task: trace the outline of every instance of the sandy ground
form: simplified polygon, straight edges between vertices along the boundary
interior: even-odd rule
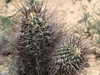
[[[82,7],[83,7],[87,8],[85,10],[90,13],[90,14],[95,15],[93,12],[93,10],[96,10],[96,7],[99,6],[100,1],[99,3],[98,0],[89,0],[91,1],[87,0],[77,0],[75,1],[77,2],[73,3],[74,0],[59,0],[61,1],[57,0],[47,0],[49,1],[49,5],[52,6],[55,6],[53,7],[51,8],[54,9],[58,2],[58,6],[59,4],[58,8],[56,8],[58,11],[61,11],[57,14],[55,15],[61,16],[57,19],[63,18],[62,17],[61,18],[62,14],[66,13],[66,16],[63,20],[66,22],[68,22],[66,26],[70,25],[68,26],[80,25],[84,25],[83,21],[84,21],[83,11]],[[18,9],[17,9],[14,7],[16,4],[20,6],[21,8],[20,0],[16,0],[16,3],[15,0],[13,0],[9,3],[6,5],[5,4],[4,0],[0,0],[1,1],[0,4],[0,15],[6,16],[10,16],[14,14]],[[87,75],[100,75],[100,61],[99,59],[95,59],[95,55],[91,55],[87,56],[89,57],[89,62],[90,66],[89,68],[85,68]],[[0,67],[1,67],[0,70],[2,70],[2,64]],[[98,16],[97,16],[98,18],[100,17]],[[6,73],[5,75],[7,75]]]

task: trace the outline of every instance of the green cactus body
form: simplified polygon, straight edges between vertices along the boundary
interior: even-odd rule
[[[86,59],[85,55],[88,50],[88,49],[85,45],[87,44],[83,44],[82,40],[80,41],[79,42],[80,39],[74,37],[73,39],[73,37],[69,37],[69,39],[67,36],[67,40],[65,44],[64,45],[60,45],[60,47],[58,44],[57,48],[53,49],[55,50],[49,55],[51,56],[50,61],[48,64],[49,68],[48,66],[49,72],[49,74],[52,75],[79,75],[82,69],[82,64],[87,63],[87,57]]]
[[[81,57],[81,53],[82,53],[80,48],[78,47],[76,46],[78,45],[71,45],[67,47],[65,46],[62,47],[55,52],[56,53],[54,57],[57,61],[55,62],[56,64],[61,62],[58,60],[63,60],[63,62],[69,62],[72,63],[70,62],[74,63],[79,61],[82,56]],[[68,63],[64,63],[66,64]]]
[[[73,66],[75,62],[77,65],[78,63],[82,57],[81,55],[82,51],[79,47],[76,46],[78,45],[69,45],[68,47],[64,46],[63,46],[55,52],[54,57],[53,55],[53,59],[57,60],[55,62],[55,64],[62,64],[67,67],[67,65],[71,65],[69,64],[70,62]]]
[[[18,50],[21,51],[19,52],[24,54],[21,54],[21,58],[29,58],[27,59],[23,59],[23,60],[22,64],[27,65],[24,69],[23,74],[20,75],[24,75],[24,71],[26,72],[25,75],[30,75],[30,74],[34,75],[38,75],[37,68],[39,72],[40,71],[39,73],[41,74],[45,73],[44,74],[46,73],[45,69],[46,67],[44,66],[45,62],[44,64],[44,60],[43,58],[48,51],[49,51],[51,42],[51,33],[48,29],[48,25],[47,27],[46,24],[47,26],[45,18],[41,18],[43,17],[38,13],[38,14],[34,12],[30,12],[32,13],[28,14],[27,18],[23,18],[22,20],[21,27],[21,33],[20,37],[18,41],[18,47],[19,45]],[[38,66],[37,64],[38,61]]]

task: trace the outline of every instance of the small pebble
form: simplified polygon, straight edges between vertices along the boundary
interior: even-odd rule
[[[74,11],[69,12],[72,13],[74,13]]]

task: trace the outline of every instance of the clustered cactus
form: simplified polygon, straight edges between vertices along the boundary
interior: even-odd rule
[[[20,69],[18,70],[18,74],[21,75],[77,75],[80,73],[78,72],[81,67],[80,66],[85,58],[84,56],[88,48],[85,46],[81,40],[82,39],[77,39],[76,37],[72,37],[64,36],[66,37],[62,39],[64,40],[65,38],[65,42],[62,42],[61,39],[64,35],[62,36],[63,33],[61,31],[57,25],[57,23],[52,23],[54,22],[47,19],[47,15],[44,13],[47,11],[41,11],[42,7],[38,8],[40,7],[33,6],[35,5],[33,3],[31,10],[29,7],[28,13],[26,8],[25,7],[23,11],[22,9],[22,12],[24,15],[21,21],[20,26],[21,24],[20,37],[19,35],[17,43],[18,45],[17,49],[19,52],[19,57],[18,61],[17,61]],[[60,44],[61,42],[65,45]],[[44,10],[46,10],[45,8]],[[67,41],[66,39],[67,37]]]

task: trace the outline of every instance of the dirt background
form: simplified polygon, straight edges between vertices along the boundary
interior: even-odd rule
[[[66,27],[68,27],[78,25],[83,25],[84,27],[84,18],[83,11],[82,7],[84,6],[86,9],[85,8],[86,12],[88,12],[93,15],[95,15],[93,11],[98,9],[96,8],[99,7],[99,2],[100,4],[99,0],[79,0],[73,1],[75,0],[59,0],[61,1],[57,0],[49,0],[46,2],[50,3],[48,4],[51,8],[52,6],[52,10],[57,9],[57,11],[61,11],[55,15],[60,16],[58,19],[62,18],[62,15],[65,14],[66,14],[66,17],[64,17],[63,21],[68,22],[66,25]],[[5,1],[6,0],[0,0],[0,15],[1,15],[9,17],[14,16],[14,15],[18,10],[16,7],[17,5],[21,7],[22,7],[21,4],[20,0],[10,0],[12,1],[6,4]],[[87,56],[89,57],[89,62],[90,66],[89,68],[85,68],[86,72],[87,75],[100,75],[100,59],[95,59],[95,55],[91,55]],[[7,70],[3,70],[3,67],[4,63],[2,64],[0,64],[0,69],[1,73],[0,75],[8,75],[7,72]],[[0,55],[0,62],[6,62],[5,60],[9,58],[10,57],[4,57]],[[99,18],[100,16],[95,16]],[[49,11],[51,11],[50,8]],[[58,3],[58,7],[57,5]]]

